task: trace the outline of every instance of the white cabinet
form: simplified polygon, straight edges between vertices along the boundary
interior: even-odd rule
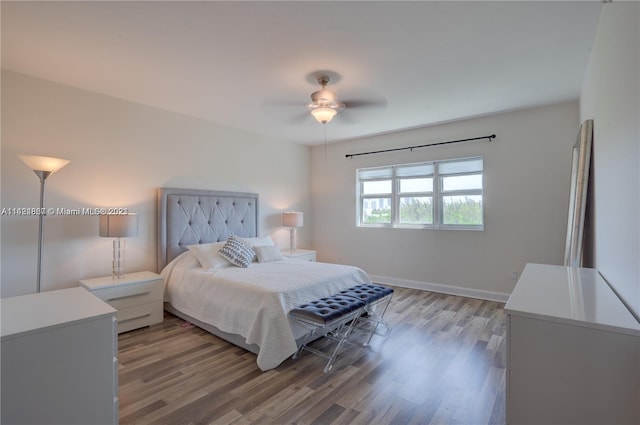
[[[505,307],[507,315],[507,424],[640,424],[640,325],[595,269],[528,264]]]
[[[79,284],[110,305],[117,310],[118,328],[118,333],[124,332],[162,322],[163,318],[163,299],[164,285],[161,276],[152,272],[146,271],[127,274],[115,280],[112,276],[81,280]]]
[[[300,249],[294,250],[288,250],[282,251],[282,255],[287,258],[306,261],[316,261],[316,251],[312,250]]]
[[[118,423],[118,384],[116,319],[114,309],[81,287],[1,299],[1,424],[75,424],[90,425]]]

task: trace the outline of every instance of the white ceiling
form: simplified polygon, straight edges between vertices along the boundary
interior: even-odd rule
[[[219,2],[112,2],[1,2],[2,67],[13,71],[299,143],[315,144],[324,142],[322,128],[305,110],[311,92],[320,88],[313,82],[314,71],[327,70],[339,76],[333,87],[341,100],[383,100],[384,107],[361,109],[347,107],[325,128],[330,142],[578,98],[602,6],[598,1],[424,2],[377,1]]]

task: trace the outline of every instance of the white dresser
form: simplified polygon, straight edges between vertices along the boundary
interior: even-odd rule
[[[119,279],[115,279],[111,276],[81,280],[80,285],[110,305],[117,310],[118,333],[124,332],[162,322],[163,318],[163,301],[164,285],[161,276],[149,271],[138,272],[126,274]]]
[[[527,264],[505,308],[507,315],[507,424],[640,424],[640,325],[596,270],[536,264]]]
[[[118,380],[116,318],[114,309],[81,287],[1,299],[1,424],[118,424]]]

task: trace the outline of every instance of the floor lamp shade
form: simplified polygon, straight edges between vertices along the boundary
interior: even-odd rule
[[[132,214],[114,215],[102,214],[99,220],[99,237],[109,237],[114,238],[113,243],[112,275],[114,279],[118,279],[125,275],[125,241],[120,239],[124,237],[132,237],[138,235],[138,214]]]
[[[34,171],[41,171],[51,173],[53,173],[59,170],[68,164],[70,161],[65,159],[50,157],[30,155],[17,155],[21,160]]]
[[[52,174],[67,165],[70,161],[65,159],[50,157],[30,155],[17,155],[27,166],[33,170],[40,180],[40,206],[38,239],[37,272],[36,292],[41,292],[41,280],[42,258],[42,254],[44,235],[44,219],[45,215],[44,210],[45,180]]]
[[[304,221],[303,213],[301,212],[289,211],[291,212],[284,212],[282,216],[283,226],[290,228],[290,249],[295,252],[296,249],[296,228],[303,227]]]

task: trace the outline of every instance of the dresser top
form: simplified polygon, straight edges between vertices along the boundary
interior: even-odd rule
[[[290,249],[281,251],[282,255],[290,257],[301,256],[309,254],[313,254],[317,252],[314,250],[296,248],[295,250]]]
[[[505,311],[509,314],[610,331],[632,335],[640,336],[640,324],[633,316],[605,281],[595,269],[536,264],[528,263],[525,268],[505,307]]]
[[[2,339],[22,334],[40,331],[49,328],[86,320],[115,314],[116,310],[83,288],[78,287],[68,289],[58,290],[0,299],[1,335]]]
[[[133,284],[152,281],[161,279],[161,276],[155,273],[148,271],[144,271],[142,272],[128,273],[118,279],[111,276],[80,280],[80,285],[89,290],[93,290]]]

